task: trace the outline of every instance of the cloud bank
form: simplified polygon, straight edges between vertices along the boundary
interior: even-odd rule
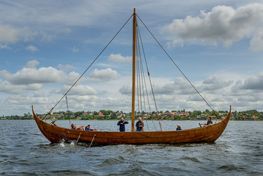
[[[263,39],[262,35],[263,19],[263,4],[255,3],[242,6],[236,9],[230,6],[220,5],[221,6],[216,6],[209,11],[201,11],[200,15],[196,16],[188,16],[183,19],[177,19],[173,20],[170,24],[166,25],[163,30],[168,34],[170,42],[175,45],[187,43],[202,44],[207,44],[211,45],[222,44],[225,46],[229,46],[236,42],[241,40],[246,39],[250,40],[250,49],[258,51],[263,50]]]

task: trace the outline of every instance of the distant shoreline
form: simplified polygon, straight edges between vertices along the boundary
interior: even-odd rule
[[[144,112],[144,111],[136,113],[136,117],[142,117],[146,120],[198,120],[202,121],[207,120],[207,117],[210,117],[215,120],[224,117],[228,114],[228,111],[211,111],[207,110],[203,111],[188,111],[184,110],[180,110],[149,112]],[[132,113],[128,112],[119,111],[105,110],[98,111],[76,111],[78,112],[67,111],[53,112],[52,115],[48,114],[37,114],[41,117],[46,117],[46,119],[57,120],[117,120],[121,118],[130,119]],[[236,111],[232,112],[231,120],[246,121],[263,121],[263,113],[256,110],[248,110],[246,111],[239,111],[241,112]],[[32,120],[32,114],[29,112],[22,115],[16,115],[0,116],[0,120]]]

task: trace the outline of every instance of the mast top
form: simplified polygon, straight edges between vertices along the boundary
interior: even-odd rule
[[[136,14],[136,8],[133,9],[133,14]]]

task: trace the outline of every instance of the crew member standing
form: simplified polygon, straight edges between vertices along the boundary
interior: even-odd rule
[[[117,124],[119,127],[119,131],[121,132],[125,132],[125,124],[128,124],[128,122],[123,119],[125,118],[121,118],[118,122]]]
[[[144,130],[144,123],[141,117],[139,117],[138,121],[136,123],[136,131],[140,132]]]

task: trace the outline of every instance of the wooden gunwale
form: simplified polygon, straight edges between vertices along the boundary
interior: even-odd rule
[[[232,114],[230,109],[229,113],[220,122],[210,125],[204,127],[200,127],[178,131],[156,131],[134,132],[120,132],[98,131],[90,131],[92,132],[74,130],[53,125],[41,120],[35,113],[33,107],[32,109],[33,117],[36,122],[38,127],[44,136],[52,143],[58,143],[63,140],[67,142],[79,140],[77,141],[89,144],[94,137],[93,145],[103,145],[126,144],[169,144],[192,143],[198,143],[202,142],[207,143],[213,143],[223,132],[227,125]]]

